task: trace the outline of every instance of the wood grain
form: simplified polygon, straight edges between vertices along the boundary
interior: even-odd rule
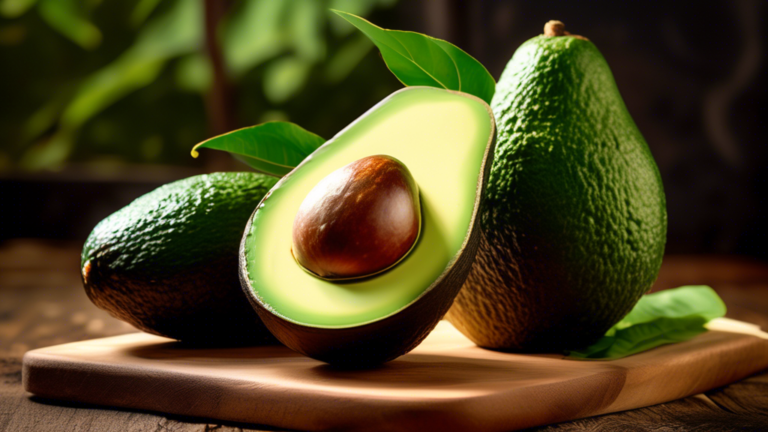
[[[556,355],[528,355],[496,352],[479,348],[444,320],[416,350],[380,367],[368,370],[342,370],[299,355],[282,346],[217,349],[191,349],[167,339],[140,333],[55,346],[31,351],[24,356],[24,388],[42,397],[235,421],[260,423],[301,430],[379,430],[420,431],[429,426],[444,431],[505,431],[648,406],[695,394],[741,379],[768,366],[768,334],[755,335],[713,330],[690,340],[613,361],[579,361]]]
[[[262,426],[64,403],[38,399],[24,392],[21,385],[21,356],[28,350],[55,344],[128,333],[136,331],[91,305],[84,294],[78,271],[80,244],[23,241],[0,243],[0,431],[51,431],[72,430],[139,431],[278,430]],[[767,402],[768,370],[739,382],[698,395],[650,407],[535,428],[536,431],[613,431],[617,430],[666,431],[768,430]],[[729,317],[759,324],[765,329],[768,323],[768,264],[742,258],[682,256],[665,259],[657,287],[666,288],[692,283],[711,284],[726,301]]]

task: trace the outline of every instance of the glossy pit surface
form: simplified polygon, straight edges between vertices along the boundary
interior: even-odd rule
[[[267,309],[287,320],[304,325],[325,328],[351,327],[383,319],[406,307],[434,283],[458,255],[468,234],[485,152],[493,126],[486,105],[474,97],[426,87],[410,87],[393,94],[327,142],[273,188],[254,214],[243,241],[247,279],[254,294]],[[370,278],[346,282],[333,282],[315,277],[297,265],[291,251],[294,218],[305,198],[320,181],[334,171],[352,162],[371,155],[390,155],[407,166],[419,188],[422,214],[421,232],[417,243],[407,256],[393,268]]]
[[[316,276],[330,280],[347,280],[372,276],[392,267],[407,255],[417,241],[421,224],[421,215],[418,187],[407,167],[392,156],[374,155],[357,160],[331,173],[313,188],[302,203],[294,220],[292,252],[297,263]]]

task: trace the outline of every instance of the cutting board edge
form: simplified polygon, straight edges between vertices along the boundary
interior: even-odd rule
[[[284,415],[258,422],[254,416],[243,412],[217,412],[211,408],[203,409],[203,412],[177,408],[190,405],[167,404],[168,398],[138,400],[142,395],[134,395],[127,401],[118,397],[100,398],[99,387],[91,385],[83,391],[82,387],[76,392],[68,392],[59,387],[51,392],[47,373],[55,373],[60,381],[62,373],[77,381],[80,376],[98,374],[108,378],[114,372],[134,381],[135,376],[125,373],[127,368],[114,366],[100,362],[91,362],[87,371],[82,371],[84,362],[70,360],[63,356],[44,352],[45,348],[28,352],[23,358],[22,377],[23,389],[40,398],[87,404],[106,408],[115,407],[122,409],[177,415],[200,419],[213,419],[297,430],[360,429],[375,431],[379,427],[383,430],[422,431],[439,425],[439,429],[445,431],[486,430],[510,430],[511,423],[507,421],[504,427],[490,429],[477,424],[472,415],[476,406],[484,404],[483,400],[494,395],[485,395],[468,398],[439,398],[419,401],[405,408],[401,407],[402,400],[358,399],[348,394],[333,394],[333,404],[313,410],[316,414],[324,412],[332,405],[348,403],[353,405],[352,410],[353,415],[341,422],[337,415],[317,415],[307,418],[305,408],[291,410],[304,412],[301,416],[296,416],[296,412],[288,412]],[[199,381],[199,374],[163,371],[166,385],[186,387],[189,380]],[[377,409],[379,413],[373,417],[363,413],[366,406]],[[289,396],[283,405],[297,407],[294,396]],[[528,427],[528,422],[515,425],[514,429]],[[236,384],[249,384],[249,382],[231,379]],[[439,420],[435,420],[434,414],[440,414]],[[218,378],[218,385],[226,379]],[[374,417],[381,420],[372,424]],[[398,419],[396,423],[391,422],[392,418]],[[88,383],[95,382],[92,376]],[[297,417],[304,421],[296,422]],[[198,388],[198,392],[206,390]]]
[[[629,387],[625,386],[614,404],[610,406],[608,411],[598,412],[591,415],[600,415],[631,410],[665,403],[702,393],[743,379],[768,369],[768,340],[754,335],[723,332],[713,330],[697,337],[720,336],[729,338],[728,350],[723,349],[718,353],[717,362],[718,374],[700,374],[700,379],[692,388],[672,393],[661,402],[633,401],[627,397],[638,392],[637,387],[651,379],[658,379],[658,372],[649,376],[648,370],[657,370],[650,365],[638,366],[627,365]],[[700,363],[711,359],[683,357],[673,355],[672,350],[676,347],[684,346],[697,340],[698,339],[658,347],[646,352],[659,352],[663,350],[667,352],[667,365],[674,363],[672,371],[664,370],[670,380],[664,382],[673,382],[674,371],[686,370]],[[748,359],[746,368],[744,358]],[[623,359],[631,361],[632,357]]]
[[[313,411],[316,415],[306,418],[306,408],[298,408],[294,395],[288,397],[280,406],[293,407],[291,411],[272,418],[256,420],[255,416],[242,411],[228,412],[217,412],[214,407],[203,408],[202,414],[198,405],[195,411],[177,408],[190,405],[167,404],[168,399],[163,397],[153,400],[154,393],[144,400],[141,395],[133,395],[127,400],[99,392],[104,383],[69,393],[58,385],[55,391],[50,391],[49,373],[56,373],[54,379],[62,380],[62,374],[69,375],[68,380],[81,381],[82,374],[91,375],[87,383],[94,383],[93,374],[100,374],[106,379],[121,378],[135,380],[135,376],[126,372],[126,368],[94,361],[84,367],[84,361],[74,361],[62,356],[45,352],[45,348],[28,352],[23,359],[22,380],[25,391],[42,398],[69,401],[104,407],[118,407],[124,409],[170,414],[203,419],[216,419],[241,423],[258,424],[301,430],[352,429],[378,430],[375,425],[384,430],[422,431],[437,427],[443,431],[485,430],[490,431],[514,430],[539,425],[540,421],[513,419],[504,415],[494,415],[502,410],[488,410],[488,402],[498,405],[498,393],[458,398],[438,398],[427,400],[419,400],[407,406],[402,405],[403,400],[366,398],[357,399],[353,395],[334,393],[332,402],[324,401],[325,407],[319,406]],[[199,374],[163,371],[165,384],[170,387],[188,387],[191,379],[199,385]],[[543,387],[523,387],[501,392],[519,399],[535,401],[542,391]],[[341,421],[336,415],[317,415],[341,404],[346,404],[353,415]],[[548,423],[566,421],[573,418],[565,414]],[[586,377],[580,376],[568,381],[578,386]],[[365,408],[374,408],[378,413],[375,417],[364,413],[372,411]],[[231,379],[232,383],[248,385],[248,381]],[[527,408],[541,411],[545,408],[534,404]],[[549,388],[564,384],[560,382],[543,386]],[[242,399],[251,398],[255,401],[258,397],[245,395]],[[484,407],[487,411],[484,415],[478,416]],[[206,391],[204,387],[195,389],[196,392]],[[608,375],[603,371],[595,375]],[[219,386],[224,379],[218,378]],[[236,394],[229,398],[239,398]],[[241,388],[236,385],[231,388]]]
[[[97,374],[101,377],[115,378],[110,372],[116,372],[117,379],[136,379],[131,375],[126,373],[126,368],[95,362],[89,364],[93,369],[82,372],[83,361],[74,361],[58,355],[39,352],[44,349],[27,352],[22,359],[22,385],[25,391],[39,398],[87,404],[109,409],[114,408],[147,412],[176,415],[204,420],[209,419],[251,424],[261,424],[254,421],[252,417],[225,412],[220,414],[213,409],[207,409],[200,413],[198,404],[168,404],[169,398],[163,397],[154,400],[151,395],[142,401],[143,394],[133,395],[125,400],[113,395],[106,396],[99,392],[101,386],[88,385],[79,388],[77,392],[67,391],[58,386],[51,392],[48,379],[51,372],[57,375],[54,379],[61,380],[61,374],[68,375],[67,379],[76,380],[84,375],[91,375],[91,379],[84,382],[93,383],[92,375]],[[165,375],[165,385],[169,387],[187,387],[187,381],[191,379],[199,382],[199,375],[187,373],[162,371]],[[273,422],[267,426],[298,429],[299,425],[289,423]],[[147,380],[146,370],[142,370],[141,376]],[[218,378],[219,384],[229,379]],[[240,381],[232,380],[239,384],[244,384]],[[204,385],[199,391],[207,389]],[[314,430],[305,426],[305,430]],[[191,407],[198,407],[190,411]]]
[[[135,377],[125,365],[119,366],[91,360],[84,369],[82,359],[72,360],[63,355],[46,351],[49,347],[28,352],[24,357],[22,378],[24,389],[43,398],[59,399],[107,407],[114,406],[129,409],[193,417],[307,430],[370,427],[376,425],[384,430],[393,427],[403,430],[421,430],[440,424],[442,430],[507,430],[554,423],[633,409],[662,403],[702,392],[695,389],[685,394],[670,396],[666,401],[637,402],[632,406],[616,402],[624,391],[621,385],[617,397],[602,406],[583,407],[576,412],[569,408],[546,420],[540,416],[525,420],[508,418],[498,409],[487,418],[477,420],[477,413],[489,400],[500,409],[504,400],[534,400],[547,390],[542,386],[535,390],[516,388],[495,393],[454,400],[429,400],[399,408],[395,401],[351,400],[349,396],[331,392],[333,403],[345,402],[355,414],[347,418],[332,414],[296,415],[300,410],[293,395],[281,401],[272,399],[270,406],[281,412],[257,420],[252,408],[258,405],[252,399],[259,399],[252,394],[244,395],[253,401],[248,410],[221,411],[215,403],[202,412],[198,410],[188,411],[189,404],[169,405],[164,401],[159,405],[135,395],[129,403],[114,396],[99,400],[96,388],[66,393],[63,387],[57,385],[52,392],[50,382],[46,378],[46,371],[64,371],[71,383],[81,381],[82,374],[91,375],[90,385],[94,387],[93,373],[109,376],[114,372],[124,375],[126,380],[135,381]],[[162,370],[165,377],[172,376],[171,380],[165,380],[165,387],[177,387],[188,393],[201,392],[200,374],[185,372],[168,373]],[[705,384],[706,390],[746,377],[767,367],[768,355],[766,361],[756,366],[755,362],[736,378],[724,377],[714,385]],[[126,343],[133,342],[140,333],[109,338],[112,346],[122,337]],[[741,351],[746,350],[757,341],[752,337],[740,337]],[[211,392],[227,378],[217,377],[214,383],[205,383],[202,388],[210,385]],[[659,348],[657,352],[673,352],[676,345]],[[760,341],[761,352],[768,353],[768,342]],[[377,412],[374,416],[363,414],[366,406]],[[248,381],[232,379],[235,384],[249,386]],[[743,358],[744,354],[740,351],[732,353],[731,358]],[[133,370],[141,370],[144,376],[147,368],[134,366]],[[54,382],[67,382],[59,376],[54,378]],[[581,377],[562,382],[576,383]],[[439,421],[429,420],[430,416],[439,417]],[[323,406],[324,401],[315,411],[323,411]],[[97,343],[93,340],[78,343]],[[691,361],[682,359],[683,364]],[[151,382],[145,386],[151,389]],[[392,423],[393,416],[398,423]],[[240,397],[235,394],[230,399]]]

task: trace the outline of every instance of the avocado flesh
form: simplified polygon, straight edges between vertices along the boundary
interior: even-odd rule
[[[390,316],[413,302],[445,272],[462,248],[470,228],[487,145],[494,126],[486,105],[471,97],[437,89],[414,87],[393,94],[368,112],[316,151],[273,189],[254,214],[252,223],[244,238],[245,264],[252,291],[271,312],[288,321],[319,328],[341,328],[361,325]],[[327,175],[350,162],[375,154],[391,155],[408,167],[419,187],[423,219],[420,237],[415,247],[400,263],[386,272],[364,280],[336,283],[314,277],[298,266],[291,254],[291,237],[293,220],[303,200],[314,186]]]
[[[215,173],[187,178],[163,186],[139,198],[99,223],[89,236],[82,251],[81,268],[86,294],[98,307],[144,331],[198,345],[234,345],[272,343],[276,341],[263,325],[241,290],[238,275],[238,253],[244,227],[253,209],[278,179],[254,173]]]
[[[481,215],[482,239],[475,263],[447,318],[461,331],[480,346],[497,349],[531,351],[558,351],[589,345],[626,314],[653,283],[659,271],[664,250],[667,223],[664,192],[659,172],[647,145],[623,103],[607,63],[592,42],[570,36],[536,37],[519,47],[499,80],[492,105],[498,124],[498,141]]]

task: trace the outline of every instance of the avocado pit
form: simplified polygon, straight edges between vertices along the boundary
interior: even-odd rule
[[[321,180],[309,193],[300,206],[293,223],[292,240],[292,253],[298,264],[314,275],[323,279],[336,280],[364,278],[385,271],[400,262],[417,243],[421,226],[421,214],[418,187],[409,170],[402,162],[390,156],[376,155],[357,160],[333,172]]]

